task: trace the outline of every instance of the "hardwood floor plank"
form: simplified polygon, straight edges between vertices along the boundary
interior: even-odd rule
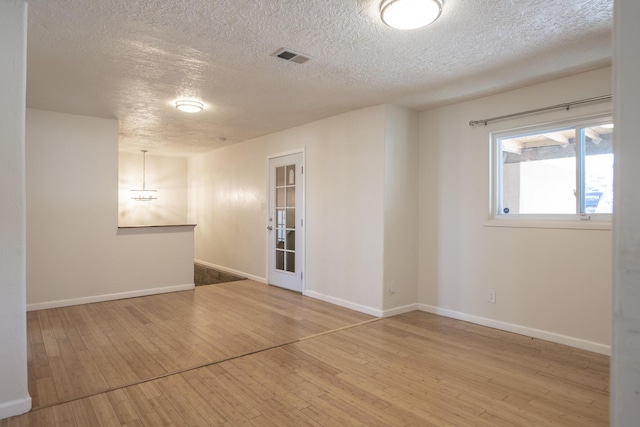
[[[78,400],[70,403],[74,416],[76,422],[78,426],[98,426],[100,423],[93,408],[89,399],[85,399],[81,400]]]
[[[248,281],[203,287],[190,291],[32,312],[28,317],[30,389],[35,407],[78,397],[129,384],[255,351],[304,337],[312,333],[323,332],[364,320],[371,317],[283,290]],[[48,375],[54,379],[57,395],[53,397],[51,387],[40,391],[38,380]]]
[[[107,427],[120,426],[120,422],[111,402],[106,394],[104,393],[90,397],[86,399],[90,404],[99,421],[99,425]]]
[[[134,386],[125,388],[124,390],[134,406],[142,424],[149,426],[158,426],[163,425],[167,426],[174,425],[183,425],[184,421],[166,401],[160,393],[151,395],[147,395],[141,386]]]
[[[260,416],[254,418],[250,421],[252,426],[261,427],[279,427],[283,424],[279,424],[271,420],[267,417],[264,415],[258,415]]]
[[[316,421],[320,425],[328,426],[331,425],[339,425],[339,421],[313,405],[310,405],[300,410],[300,412],[312,420]]]
[[[77,427],[78,425],[76,422],[74,413],[73,408],[71,403],[66,403],[58,405],[52,407],[54,421],[53,425],[63,427]]]
[[[133,386],[133,390],[137,389],[141,391],[156,414],[162,423],[161,425],[171,426],[176,425],[187,425],[183,419],[161,392],[156,385],[156,381]]]
[[[195,387],[186,379],[184,374],[178,375],[171,377],[174,381],[174,386],[181,395],[185,397],[198,414],[210,425],[217,426],[225,424],[228,420],[215,406],[211,404],[205,396],[209,396],[209,392],[203,396],[196,387]]]
[[[321,395],[313,398],[310,402],[313,406],[325,413],[330,417],[338,421],[337,425],[354,426],[368,426],[365,422],[358,419],[356,415],[352,415],[351,411],[345,411],[340,408],[333,405],[325,398],[325,395]]]
[[[106,385],[103,389],[124,385],[125,381],[123,377],[123,373],[118,370],[112,361],[107,355],[103,349],[94,338],[91,334],[83,337],[83,339],[90,350],[90,355],[93,362],[98,369],[102,377],[106,383]],[[110,352],[116,351],[113,348],[106,350]]]
[[[221,388],[213,386],[213,381],[207,381],[206,378],[211,378],[210,370],[203,368],[196,371],[188,371],[181,375],[192,385],[196,391],[198,391],[214,410],[219,413],[233,425],[247,425],[252,414],[239,411],[225,398],[226,394]]]
[[[222,426],[226,425],[327,426],[357,425],[484,426],[517,425],[607,426],[609,414],[609,357],[421,312],[363,323],[371,317],[286,291],[248,281],[201,287],[191,291],[28,313],[28,342],[29,388],[35,408],[31,413],[0,421],[0,427],[52,425],[150,426],[165,425]],[[55,404],[69,398],[69,403]]]
[[[131,401],[127,397],[122,388],[113,391],[106,393],[108,398],[120,424],[123,425],[128,423],[132,423],[139,420],[138,415]]]
[[[38,312],[38,316],[39,322],[42,328],[42,339],[45,346],[45,350],[48,357],[56,357],[60,356],[60,352],[58,348],[56,334],[55,336],[54,327],[51,323],[50,319],[51,315],[48,310],[43,310]],[[28,329],[31,327],[28,325]]]
[[[19,418],[28,418],[28,425],[35,426],[56,426],[56,420],[54,414],[54,408],[50,407],[42,410],[20,416]]]
[[[205,414],[204,418],[194,405],[198,401],[191,398],[192,394],[196,394],[192,387],[188,385],[184,386],[184,380],[179,375],[174,376],[162,379],[157,382],[158,389],[162,392],[167,401],[173,406],[176,411],[183,419],[186,424],[190,426],[202,426],[219,425],[222,421],[215,418],[214,414]],[[204,414],[206,411],[202,411]]]
[[[224,399],[228,401],[236,410],[245,415],[246,418],[251,419],[260,415],[260,411],[256,407],[260,397],[251,390],[236,382],[232,376],[227,373],[221,375],[217,375],[208,379],[209,383],[216,384],[221,389],[225,391],[224,395]]]
[[[253,379],[249,372],[247,372],[248,364],[238,360],[234,360],[229,362],[226,362],[221,365],[236,382],[246,388],[251,390],[256,395],[257,399],[264,400],[275,398],[274,392],[267,387],[264,386],[259,382]]]
[[[35,401],[37,402],[33,403],[34,408],[37,403],[40,406],[49,405],[59,401],[60,400],[57,392],[53,378],[51,377],[37,380],[35,384],[35,390],[37,390],[37,394],[32,398],[32,402]]]

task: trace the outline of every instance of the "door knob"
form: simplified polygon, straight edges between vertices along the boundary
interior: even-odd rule
[[[273,227],[269,225],[267,228],[270,232],[273,228]]]

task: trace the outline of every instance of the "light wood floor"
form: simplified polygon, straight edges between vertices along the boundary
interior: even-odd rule
[[[30,338],[30,392],[41,408],[24,415],[0,422],[0,427],[29,425],[128,426],[188,425],[325,426],[363,425],[424,426],[466,425],[471,426],[530,425],[604,426],[608,424],[609,357],[420,312],[379,320],[286,291],[248,281],[201,287],[193,291],[30,313],[28,327]],[[50,386],[39,387],[38,380],[50,378]]]
[[[243,281],[199,287],[192,291],[165,294],[100,303],[29,312],[27,320],[29,347],[29,390],[33,400],[33,407],[37,408],[135,383],[167,374],[250,353],[311,335],[367,320],[372,317],[276,288],[250,281]]]

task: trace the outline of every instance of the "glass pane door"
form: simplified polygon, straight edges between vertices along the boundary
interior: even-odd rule
[[[270,202],[269,211],[268,237],[269,259],[269,283],[274,285],[301,292],[302,288],[302,280],[303,252],[302,225],[304,180],[302,176],[302,154],[300,153],[269,159],[270,177],[269,198]]]
[[[275,234],[276,270],[295,273],[296,229],[296,171],[295,164],[281,166],[276,168],[276,217]]]

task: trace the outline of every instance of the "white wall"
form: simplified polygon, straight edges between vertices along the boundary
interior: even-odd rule
[[[149,202],[132,201],[130,189],[141,189],[142,181],[143,157],[141,152],[136,154],[120,152],[118,175],[119,180],[118,191],[118,222],[120,226],[141,225],[165,225],[186,224],[188,203],[187,192],[187,159],[182,157],[169,157],[146,154],[146,188],[157,190],[157,199]]]
[[[640,3],[636,1],[616,1],[614,15],[614,51],[615,153],[616,157],[615,184],[616,196],[614,214],[614,268],[613,347],[611,381],[611,425],[617,427],[637,425],[640,418],[640,191],[640,145],[638,141],[638,119],[640,115],[640,86],[638,79],[640,72],[640,30],[637,19],[640,14]]]
[[[413,305],[417,302],[418,266],[418,113],[392,105],[387,105],[385,137],[385,163],[384,168],[385,176],[384,199],[384,279],[383,306],[385,310]]]
[[[2,57],[0,66],[0,150],[0,419],[16,415],[30,410],[31,406],[27,383],[27,345],[25,295],[25,225],[25,162],[24,147],[26,76],[27,3],[20,0],[0,1],[0,50]]]
[[[27,297],[28,309],[37,309],[183,289],[191,289],[193,285],[193,227],[132,229],[118,230],[118,121],[28,109],[26,129],[27,239]]]
[[[611,93],[611,69],[606,68],[484,98],[426,111],[420,114],[420,242],[419,299],[424,309],[607,353],[610,342],[611,314],[611,232],[604,230],[576,230],[485,227],[489,213],[489,132],[608,111],[611,103],[592,105],[499,122],[474,128],[467,126],[470,120],[497,116]],[[487,303],[488,288],[497,290],[497,304]]]
[[[301,148],[306,149],[306,249],[305,292],[310,295],[373,313],[379,312],[382,307],[384,147],[386,106],[377,106],[347,113],[190,158],[189,162],[190,190],[190,221],[196,223],[196,259],[264,280],[266,276],[266,248],[267,156]]]

